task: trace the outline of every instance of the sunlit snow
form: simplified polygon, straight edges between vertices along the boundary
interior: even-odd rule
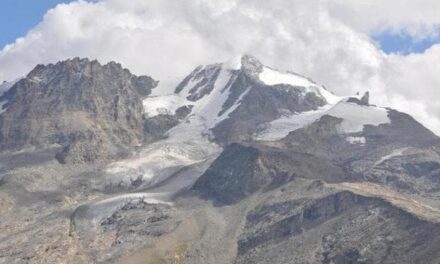
[[[344,100],[342,100],[334,106],[330,104],[322,107],[315,111],[312,111],[300,113],[291,113],[293,114],[283,116],[269,123],[266,128],[257,135],[255,139],[272,141],[281,139],[288,135],[288,133],[309,125],[325,115],[336,117],[344,119],[339,127],[341,134],[345,134],[362,132],[365,125],[370,125],[377,126],[381,124],[389,123],[388,113],[386,109],[374,106],[365,106],[354,103],[349,103]]]
[[[307,78],[294,73],[287,72],[285,73],[277,71],[267,67],[264,67],[262,72],[259,75],[259,79],[266,84],[269,85],[286,84],[297,87],[304,87],[306,93],[311,92],[318,94],[324,97],[328,103],[333,104],[338,102],[342,98],[337,96],[336,96],[331,93],[324,88],[319,86],[315,83]]]

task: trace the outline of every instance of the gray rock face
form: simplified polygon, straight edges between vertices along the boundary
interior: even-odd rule
[[[351,96],[348,100],[348,102],[356,103],[360,105],[368,106],[369,104],[369,92],[366,92],[360,99],[352,97]]]
[[[193,87],[189,92],[187,99],[191,101],[195,101],[199,100],[212,91],[214,87],[215,81],[218,77],[221,70],[221,64],[213,64],[215,65],[210,65],[204,68],[201,66],[197,68],[178,85],[175,90],[175,94],[181,92],[184,87],[187,86],[190,81],[198,81],[197,85]]]
[[[331,164],[326,160],[312,155],[275,148],[262,146],[245,146],[238,144],[230,144],[224,151],[214,162],[211,166],[198,180],[192,188],[205,197],[213,199],[221,204],[230,204],[235,203],[259,191],[268,191],[279,187],[297,178],[302,178],[324,180],[327,182],[341,182],[346,180],[344,173],[341,169]]]
[[[137,77],[133,75],[119,64],[112,62],[104,66],[95,61],[76,58],[55,64],[45,65],[39,65],[24,78],[14,85],[2,98],[7,100],[7,111],[0,116],[0,149],[20,149],[31,146],[46,147],[55,144],[64,147],[57,157],[62,162],[78,162],[91,161],[103,158],[115,157],[124,152],[132,146],[140,145],[143,141],[144,124],[142,103],[141,99],[149,94],[152,88],[156,86],[156,81],[146,76]]]
[[[213,198],[222,203],[232,203],[240,200],[264,186],[268,184],[270,176],[264,177],[270,172],[262,166],[260,156],[258,149],[251,147],[247,147],[237,144],[233,144],[229,146],[207,171],[195,184],[193,188],[201,192],[206,197]]]
[[[262,204],[251,211],[247,216],[245,229],[238,241],[238,256],[235,263],[352,263],[435,263],[440,256],[435,240],[439,241],[440,226],[421,220],[378,199],[365,197],[348,192],[339,192],[316,199],[292,200],[283,202]],[[401,251],[405,247],[405,254]]]

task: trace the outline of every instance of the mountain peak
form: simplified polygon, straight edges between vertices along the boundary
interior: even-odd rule
[[[139,145],[144,138],[143,131],[144,127],[142,99],[151,93],[157,82],[150,77],[134,75],[117,63],[109,63],[103,66],[97,60],[74,58],[53,64],[37,65],[27,76],[16,83],[0,98],[1,107],[0,126],[0,150],[7,149],[20,149],[30,146],[44,147],[54,144],[64,148],[58,157],[60,161],[65,162],[69,159],[73,162],[89,161],[116,156],[125,151],[130,147]],[[116,137],[108,131],[119,131]],[[99,145],[99,149],[89,149]]]
[[[224,68],[232,70],[243,70],[253,74],[256,74],[261,72],[264,66],[257,58],[251,55],[247,54],[241,54],[243,55],[236,56],[222,64]]]
[[[72,58],[56,62],[56,63],[43,64],[39,64],[26,76],[29,78],[40,75],[45,72],[51,71],[66,72],[64,71],[70,72],[68,71],[76,72],[89,73],[93,70],[105,69],[109,69],[112,71],[130,74],[128,69],[123,68],[121,64],[113,61],[111,61],[106,64],[102,64],[97,60],[91,60],[88,58],[73,57],[75,58]]]

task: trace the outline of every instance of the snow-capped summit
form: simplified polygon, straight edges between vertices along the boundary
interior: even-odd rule
[[[149,117],[153,117],[159,114],[173,114],[178,108],[186,105],[193,107],[191,114],[199,117],[204,120],[206,127],[212,128],[223,120],[227,119],[232,112],[234,112],[248,94],[259,89],[264,86],[268,88],[263,93],[269,92],[288,95],[283,100],[294,97],[293,101],[309,102],[311,97],[319,101],[318,105],[310,104],[303,110],[313,109],[318,107],[327,103],[334,103],[342,99],[329,92],[323,87],[306,78],[294,73],[284,73],[263,65],[259,60],[252,56],[248,55],[234,57],[234,58],[223,63],[199,66],[184,79],[176,88],[174,94],[164,96],[147,98],[144,102],[146,113]],[[304,109],[295,109],[295,111],[301,111]],[[276,104],[276,100],[272,103]]]
[[[176,88],[174,93],[169,95],[148,97],[144,101],[146,115],[151,118],[160,115],[174,115],[178,109],[185,107],[190,110],[183,123],[170,131],[174,133],[188,124],[198,128],[198,134],[213,134],[214,138],[224,143],[246,138],[255,138],[269,140],[274,140],[287,135],[291,131],[307,125],[325,115],[331,115],[347,120],[342,124],[341,133],[357,131],[367,124],[376,125],[389,122],[386,109],[376,107],[368,105],[368,94],[361,98],[345,98],[334,95],[325,88],[308,78],[296,73],[279,71],[265,65],[256,58],[250,55],[241,55],[233,58],[225,62],[199,66],[188,75]],[[357,116],[356,113],[366,114],[365,118]]]

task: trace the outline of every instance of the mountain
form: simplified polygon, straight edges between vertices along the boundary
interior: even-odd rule
[[[95,61],[76,58],[71,60],[48,65],[38,65],[24,78],[15,83],[0,99],[4,103],[4,111],[0,117],[0,148],[17,150],[32,146],[42,148],[52,145],[58,145],[62,147],[57,156],[61,162],[73,162],[92,161],[102,158],[115,157],[124,152],[127,146],[136,146],[142,144],[144,124],[141,99],[151,93],[151,89],[156,85],[156,81],[146,76],[137,77],[133,75],[119,64],[113,63],[102,65]]]
[[[20,81],[5,85],[0,100],[0,229],[0,263],[273,263],[439,263],[440,256],[440,142],[438,137],[407,114],[392,109],[369,104],[370,94],[340,97],[308,78],[292,72],[284,72],[268,67],[250,55],[243,55],[226,62],[197,67],[168,94],[163,94],[167,84],[146,76],[135,76],[114,61],[103,65],[96,61],[76,58],[49,65],[39,65]]]

